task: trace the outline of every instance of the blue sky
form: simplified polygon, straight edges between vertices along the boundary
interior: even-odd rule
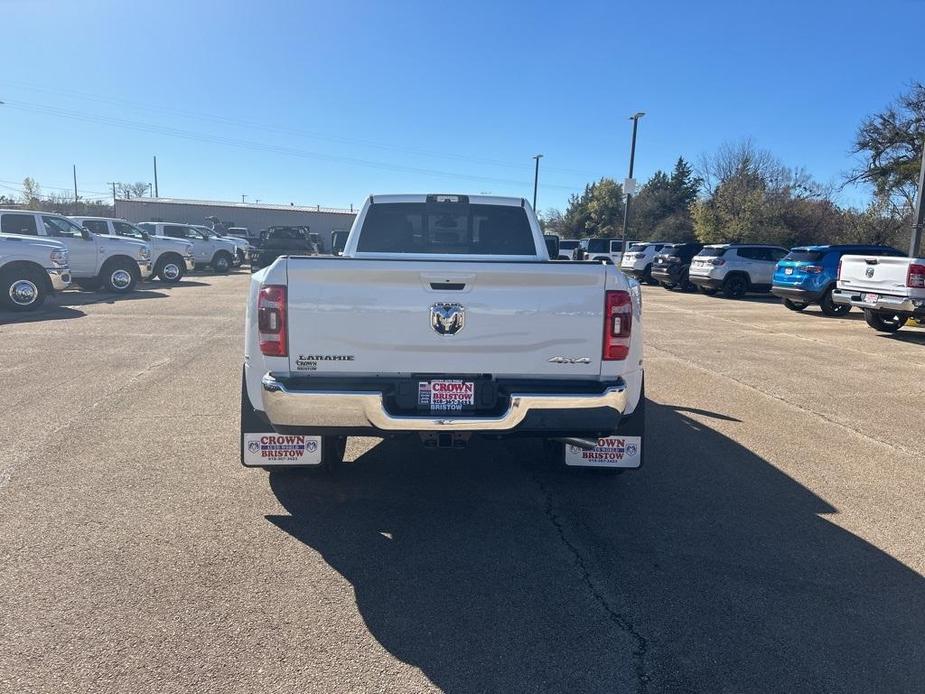
[[[853,164],[848,152],[859,120],[889,103],[915,78],[923,78],[923,2],[684,3],[654,2],[304,2],[71,2],[0,0],[0,101],[0,192],[10,193],[27,174],[48,189],[71,187],[71,164],[77,164],[79,189],[88,196],[103,197],[110,181],[152,181],[151,156],[157,153],[161,196],[276,202],[345,207],[372,192],[483,192],[532,196],[533,154],[543,152],[538,207],[564,207],[569,194],[599,176],[625,177],[631,127],[627,115],[642,109],[635,174],[640,181],[683,156],[694,161],[724,141],[750,137],[792,166],[803,166],[822,181],[837,181]],[[863,203],[864,191],[848,190],[840,198],[847,203]]]

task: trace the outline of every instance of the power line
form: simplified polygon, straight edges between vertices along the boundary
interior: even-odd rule
[[[297,157],[352,164],[371,168],[443,178],[495,183],[515,186],[526,187],[530,183],[520,180],[488,177],[456,173],[433,169],[398,165],[352,157],[322,153],[275,145],[271,145],[245,140],[203,134],[176,128],[94,114],[90,114],[41,104],[17,101],[7,101],[5,106],[16,110],[123,128],[195,141],[222,145]],[[574,191],[578,187],[552,184],[545,184],[544,188],[554,188],[563,190]]]
[[[202,120],[245,128],[250,131],[259,130],[291,135],[343,144],[358,145],[382,150],[441,159],[449,159],[518,170],[525,170],[526,164],[446,152],[440,152],[372,141],[363,139],[336,136],[287,127],[277,126],[223,116],[161,106],[146,105],[128,100],[105,96],[64,88],[49,88],[27,83],[0,79],[0,83],[14,87],[48,94],[59,97],[67,96],[85,101],[94,101],[99,103],[127,107],[144,112],[170,114],[193,119]],[[562,167],[544,166],[544,171],[575,174],[595,180],[604,175],[583,170]]]

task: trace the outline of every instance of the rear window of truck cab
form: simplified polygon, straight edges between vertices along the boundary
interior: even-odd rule
[[[422,203],[374,203],[369,207],[360,232],[357,247],[357,252],[390,253],[536,256],[537,250],[525,210],[521,207],[462,203]]]

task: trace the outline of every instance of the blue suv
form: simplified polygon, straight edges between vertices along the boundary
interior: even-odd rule
[[[842,256],[850,254],[889,256],[906,256],[900,250],[880,245],[815,245],[795,247],[777,265],[773,275],[771,293],[783,298],[784,305],[790,310],[801,311],[811,304],[818,303],[825,316],[841,316],[850,311],[850,305],[833,303],[832,292],[836,284],[839,262]]]

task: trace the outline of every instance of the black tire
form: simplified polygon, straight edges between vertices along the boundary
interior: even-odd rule
[[[666,282],[661,282],[659,283],[665,290],[670,290],[674,289],[676,285],[674,283]]]
[[[698,291],[703,294],[709,296],[716,296],[718,289],[702,286],[698,286]]]
[[[681,291],[688,292],[696,290],[696,286],[690,281],[688,272],[684,272],[680,278],[679,287]]]
[[[185,274],[186,268],[184,259],[179,254],[173,253],[168,253],[163,255],[159,261],[159,265],[155,273],[161,281],[170,284],[176,283],[180,282]]]
[[[214,271],[220,274],[227,274],[231,269],[233,265],[233,258],[231,254],[226,251],[219,251],[214,256],[212,260],[211,265]]]
[[[865,320],[870,327],[878,331],[892,334],[896,332],[901,328],[905,321],[903,317],[897,314],[880,313],[871,309],[864,309]]]
[[[829,288],[823,295],[819,302],[822,313],[826,316],[831,317],[838,317],[846,315],[851,309],[851,304],[839,304],[834,302],[832,298],[832,288]]]
[[[25,312],[35,310],[44,303],[49,293],[47,277],[42,276],[39,271],[26,267],[14,268],[0,272],[0,305],[14,312]]]
[[[794,301],[790,299],[784,298],[783,303],[786,308],[792,311],[796,311],[797,312],[802,311],[807,308],[809,304],[801,302]]]
[[[119,294],[126,294],[134,290],[140,278],[137,265],[126,259],[118,258],[105,262],[99,276],[102,290]]]
[[[724,297],[731,299],[738,299],[744,296],[748,289],[748,282],[746,278],[739,274],[735,274],[726,278],[723,284],[722,290]]]

